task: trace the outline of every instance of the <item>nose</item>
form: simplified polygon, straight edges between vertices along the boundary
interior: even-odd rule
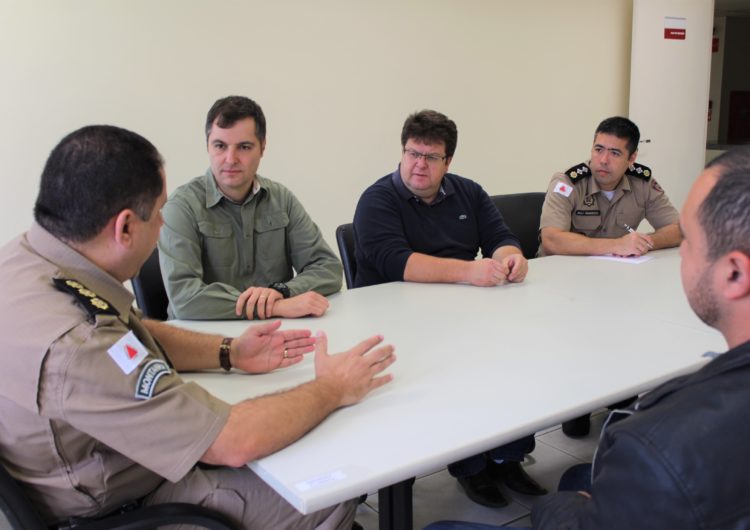
[[[225,152],[225,159],[227,163],[233,164],[237,159],[237,154],[236,149],[232,146],[228,146]]]
[[[422,168],[428,165],[427,160],[425,155],[421,155],[417,157],[416,165]]]

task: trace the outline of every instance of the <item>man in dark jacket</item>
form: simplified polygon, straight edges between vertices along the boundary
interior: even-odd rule
[[[582,485],[583,491],[562,491],[539,500],[531,513],[534,529],[727,529],[750,528],[750,473],[746,470],[750,455],[750,423],[746,419],[750,404],[750,212],[750,146],[728,152],[711,162],[695,182],[683,207],[679,225],[684,238],[680,248],[682,282],[690,305],[701,320],[722,333],[730,348],[725,354],[706,354],[715,358],[698,372],[671,380],[643,397],[624,413],[629,417],[606,428],[591,468],[591,483]],[[439,523],[428,528],[493,528],[483,525],[457,526],[453,523]]]

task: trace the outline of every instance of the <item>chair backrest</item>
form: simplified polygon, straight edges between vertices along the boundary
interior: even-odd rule
[[[528,192],[491,196],[492,201],[501,213],[507,225],[520,241],[522,253],[528,259],[535,258],[539,245],[539,229],[541,212],[546,193],[542,192]]]
[[[132,279],[132,283],[135,296],[138,305],[146,317],[161,320],[167,320],[167,315],[168,297],[164,286],[159,263],[159,258],[158,249],[155,249],[144,264],[136,277]]]
[[[4,465],[0,465],[0,507],[9,524],[11,529],[28,530],[46,530],[47,527],[42,520],[20,485],[10,474],[7,470]]]
[[[347,223],[337,227],[335,234],[341,260],[343,265],[345,281],[348,289],[353,289],[356,272],[356,265],[354,243],[353,223]]]

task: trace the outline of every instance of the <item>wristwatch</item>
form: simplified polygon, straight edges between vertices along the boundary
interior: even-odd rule
[[[281,282],[273,282],[268,287],[277,291],[282,294],[283,298],[290,298],[290,289],[285,283]]]
[[[232,367],[230,359],[231,347],[232,341],[233,339],[229,337],[225,337],[222,341],[219,350],[219,356],[220,366],[226,371],[230,371]]]

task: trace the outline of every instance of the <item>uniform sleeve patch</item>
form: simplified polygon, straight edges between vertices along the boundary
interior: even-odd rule
[[[570,196],[573,190],[573,187],[563,182],[559,182],[555,185],[554,192],[558,193],[566,197]]]
[[[127,375],[133,372],[138,365],[148,356],[148,350],[137,338],[132,331],[130,331],[108,349],[108,353],[124,373]]]
[[[135,396],[136,400],[146,400],[152,398],[158,380],[163,376],[172,373],[164,360],[151,360],[142,368],[137,381]]]

